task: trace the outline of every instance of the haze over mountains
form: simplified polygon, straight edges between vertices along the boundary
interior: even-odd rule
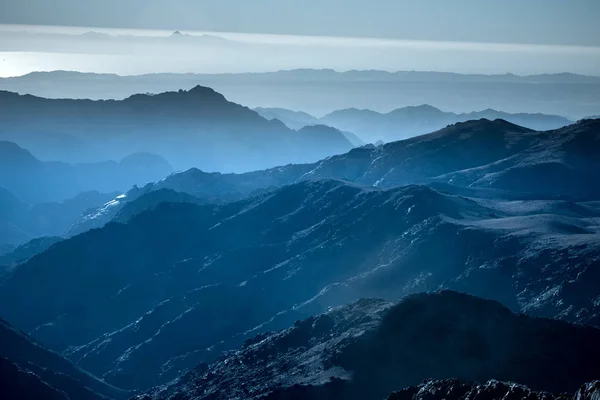
[[[313,126],[294,131],[277,121],[267,121],[252,110],[228,101],[220,94],[209,88],[198,86],[188,91],[168,92],[157,95],[135,95],[121,101],[54,100],[0,91],[0,139],[13,141],[46,159],[59,159],[74,163],[99,161],[124,157],[132,153],[142,151],[162,155],[178,170],[195,166],[211,171],[244,171],[263,168],[291,162],[308,162],[347,151],[354,146],[338,131],[324,126]],[[37,118],[29,117],[32,112]]]
[[[0,400],[600,400],[600,34],[600,4],[591,0],[539,1],[411,0],[264,0],[142,1],[19,0],[0,5]]]
[[[9,191],[21,201],[27,204],[62,201],[74,197],[83,192],[95,190],[101,192],[125,191],[135,184],[141,185],[160,179],[174,171],[171,165],[165,160],[157,155],[146,153],[138,153],[127,155],[120,162],[110,161],[72,164],[56,161],[43,161],[34,156],[30,151],[12,142],[0,141],[0,187]],[[36,147],[44,150],[41,144]]]
[[[434,131],[454,123],[485,118],[491,120],[502,119],[512,123],[540,131],[560,128],[574,122],[560,116],[539,114],[511,114],[490,109],[474,112],[458,114],[449,112],[444,112],[434,107],[427,105],[400,108],[384,114],[369,110],[349,109],[335,111],[321,118],[317,118],[307,113],[277,108],[257,108],[256,110],[259,114],[268,119],[278,119],[291,128],[295,129],[316,124],[322,124],[334,127],[344,132],[351,132],[356,134],[363,140],[370,143],[375,143],[379,141],[387,142],[404,139]]]
[[[597,329],[536,320],[517,324],[518,337],[501,345],[479,323],[486,316],[507,329],[515,321],[531,321],[469,297],[458,297],[457,312],[478,322],[454,327],[482,346],[455,353],[432,349],[433,321],[413,322],[404,315],[390,330],[391,344],[404,326],[415,326],[410,338],[424,337],[418,354],[420,360],[436,360],[438,354],[449,354],[443,361],[431,361],[410,379],[400,380],[408,364],[377,359],[361,364],[370,350],[370,329],[377,329],[380,314],[405,295],[448,288],[499,301],[513,311],[600,327],[598,272],[600,257],[600,194],[598,190],[600,121],[586,120],[552,131],[539,132],[503,121],[482,119],[454,124],[437,132],[379,146],[367,145],[314,163],[283,166],[241,174],[208,173],[194,168],[130,191],[86,213],[72,226],[74,236],[58,242],[12,268],[0,282],[0,315],[84,369],[123,389],[145,389],[174,380],[198,364],[197,368],[169,386],[150,391],[150,398],[256,397],[260,394],[314,398],[324,391],[332,398],[351,393],[379,398],[430,377],[438,379],[459,378],[484,382],[491,378],[516,380],[536,390],[573,392],[596,375],[584,368],[569,381],[556,380],[565,365],[588,365],[587,357],[597,351]],[[549,339],[538,347],[527,344],[547,335],[545,329],[574,344],[573,350],[551,362],[546,362],[556,344]],[[341,317],[310,317],[365,297],[385,299],[340,309]],[[379,371],[379,378],[361,380],[359,371]],[[439,303],[426,302],[435,315],[446,313]],[[289,328],[296,320],[312,318],[278,334],[265,333]],[[473,357],[483,357],[486,368],[477,368]],[[354,338],[353,332],[363,332],[366,342]],[[514,355],[500,360],[489,352]],[[521,372],[510,366],[530,362]],[[239,351],[221,356],[221,351],[241,347]],[[392,348],[377,339],[371,345]],[[542,361],[552,367],[541,370]]]
[[[367,109],[385,113],[398,108],[427,104],[449,112],[464,113],[491,108],[510,113],[540,113],[564,116],[574,121],[597,113],[600,108],[600,78],[566,73],[524,76],[511,74],[497,75],[464,75],[452,73],[408,71],[404,72],[367,71],[301,70],[258,73],[221,74],[153,74],[134,76],[69,72],[61,71],[34,73],[17,77],[0,79],[0,89],[26,94],[56,98],[123,99],[138,93],[158,93],[194,87],[199,84],[213,88],[232,101],[251,107],[277,107],[304,111],[317,116],[322,116],[333,111],[350,108]]]

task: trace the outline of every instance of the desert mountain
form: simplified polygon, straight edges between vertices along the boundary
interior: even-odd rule
[[[0,315],[82,367],[113,384],[128,389],[143,389],[172,380],[199,363],[218,360],[222,350],[232,350],[258,334],[284,329],[296,321],[367,296],[393,302],[408,294],[447,288],[497,300],[514,312],[600,326],[598,271],[595,267],[600,259],[600,208],[594,175],[598,170],[598,120],[588,120],[554,131],[538,132],[502,121],[479,120],[456,124],[428,135],[375,147],[367,146],[311,164],[290,165],[244,174],[207,173],[193,169],[128,192],[85,215],[89,221],[99,214],[110,216],[95,228],[61,241],[11,269],[0,283]],[[533,390],[551,390],[526,380]],[[480,378],[513,379],[491,373]],[[426,376],[421,376],[409,385],[419,384]],[[516,172],[522,180],[508,179]]]
[[[155,95],[135,95],[121,101],[109,100],[104,101],[49,99],[0,91],[0,139],[15,141],[47,159],[59,159],[71,162],[84,162],[121,158],[131,153],[143,151],[161,155],[179,169],[195,166],[208,170],[231,171],[244,171],[264,168],[291,162],[311,162],[333,154],[346,152],[353,147],[339,131],[323,126],[309,127],[296,131],[289,129],[282,122],[266,120],[250,109],[228,101],[220,94],[209,88],[197,86],[188,91],[168,92]]]
[[[225,354],[210,365],[201,364],[171,385],[156,389],[146,398],[191,400],[244,398],[249,399],[381,399],[393,391],[416,385],[428,378],[443,379],[454,377],[470,382],[485,382],[493,377],[526,385],[535,390],[558,393],[575,392],[584,383],[597,377],[600,371],[594,359],[600,355],[600,330],[556,321],[517,315],[495,302],[448,291],[408,296],[396,304],[365,299],[295,323],[292,327],[279,332],[260,335],[245,342],[241,348]],[[518,385],[510,391],[497,384],[496,391],[511,392],[513,398],[533,398],[531,390]],[[392,395],[389,399],[413,399],[407,394],[425,390],[422,385],[418,390],[410,387]],[[445,388],[466,394],[472,387],[452,381]]]
[[[584,120],[572,125],[552,131],[538,132],[500,120],[491,121],[482,119],[452,125],[433,133],[380,146],[364,146],[313,164],[287,165],[262,171],[239,174],[207,173],[196,169],[174,174],[159,182],[131,191],[103,207],[91,211],[74,226],[72,233],[79,233],[103,225],[114,218],[124,204],[152,191],[166,189],[187,193],[206,202],[216,202],[236,200],[288,184],[311,179],[338,179],[375,187],[388,188],[411,184],[428,184],[442,190],[466,196],[520,200],[533,199],[600,200],[600,193],[595,182],[600,166],[597,155],[600,151],[600,120]],[[160,195],[154,195],[153,205],[160,203]]]
[[[122,388],[142,388],[169,381],[197,363],[217,358],[221,350],[232,349],[257,333],[285,328],[296,320],[366,296],[395,300],[407,294],[445,287],[496,299],[516,311],[600,326],[600,311],[594,300],[600,293],[596,286],[587,284],[597,279],[596,264],[600,258],[599,204],[554,200],[526,201],[495,201],[471,199],[443,193],[424,186],[410,186],[384,190],[329,180],[306,181],[236,202],[220,204],[163,203],[130,217],[127,223],[112,223],[60,242],[10,271],[0,286],[0,314],[74,362]]]

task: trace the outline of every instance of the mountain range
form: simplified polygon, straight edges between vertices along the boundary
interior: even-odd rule
[[[297,129],[307,125],[322,124],[334,127],[342,131],[348,131],[356,134],[366,142],[374,143],[380,140],[386,142],[399,140],[428,133],[455,123],[485,118],[491,120],[502,119],[515,124],[539,131],[557,129],[574,123],[563,117],[553,115],[517,113],[511,114],[489,109],[477,112],[461,113],[444,112],[434,107],[427,105],[421,105],[397,109],[384,114],[369,110],[348,109],[335,111],[319,119],[306,113],[287,110],[279,108],[256,108],[257,112],[266,118],[271,119],[277,118],[291,128]]]
[[[486,382],[493,377],[503,380],[520,382],[535,390],[558,393],[575,392],[585,381],[597,377],[600,372],[594,358],[600,353],[598,342],[600,330],[591,328],[513,314],[500,304],[453,292],[443,291],[439,293],[412,295],[394,304],[368,298],[296,323],[288,329],[251,338],[238,350],[225,354],[210,366],[200,365],[172,384],[156,389],[146,398],[191,400],[244,398],[249,399],[382,399],[395,390],[418,385],[425,379],[446,379],[456,377],[466,382]],[[527,388],[516,386],[510,398],[533,398],[524,396],[532,392]],[[393,399],[402,398],[415,389],[410,388],[389,397]],[[455,391],[467,393],[469,387],[462,387],[454,380]]]
[[[161,155],[179,170],[195,166],[208,170],[229,171],[245,171],[269,167],[290,162],[310,162],[338,153],[344,153],[354,146],[336,129],[323,126],[310,126],[297,131],[291,130],[279,121],[268,121],[250,109],[228,101],[220,94],[209,88],[197,86],[189,91],[168,92],[156,95],[135,95],[120,101],[109,100],[101,101],[62,99],[48,99],[8,92],[0,92],[0,139],[12,141],[29,149],[44,159],[61,159],[72,163],[91,162],[121,158],[135,152],[143,151]]]
[[[15,246],[22,245],[33,239],[45,236],[59,236],[67,233],[72,224],[76,223],[87,211],[95,209],[115,197],[117,193],[82,192],[73,198],[60,202],[54,202],[42,203],[31,206],[19,201],[14,195],[0,187],[0,256],[13,250]]]
[[[323,115],[336,110],[351,108],[368,109],[383,112],[412,105],[429,104],[440,109],[461,113],[490,108],[511,113],[540,113],[565,116],[573,121],[598,113],[600,108],[600,78],[565,73],[522,76],[512,74],[496,75],[466,75],[451,73],[408,71],[393,72],[377,71],[345,71],[301,69],[297,70],[260,73],[226,74],[153,74],[134,76],[124,76],[63,71],[38,72],[18,77],[0,79],[0,89],[51,98],[123,99],[138,93],[158,93],[192,87],[199,84],[213,88],[235,102],[252,107],[280,107],[295,110],[303,110],[314,115]]]
[[[245,174],[206,174],[196,170],[176,174],[148,188],[132,202],[125,202],[116,221],[57,243],[8,272],[0,286],[0,315],[87,370],[124,389],[138,389],[169,381],[197,363],[214,361],[222,350],[232,349],[257,333],[285,328],[294,321],[367,296],[394,301],[407,294],[445,287],[498,300],[514,311],[600,326],[600,311],[595,301],[600,292],[594,284],[600,252],[599,230],[600,209],[593,175],[572,179],[584,169],[594,171],[598,121],[587,121],[553,132],[536,132],[501,121],[480,120],[458,124],[435,133],[378,147],[366,147],[310,165],[291,166]],[[574,174],[553,192],[536,174],[546,174],[545,164],[561,163]],[[532,169],[528,191],[496,171],[498,166],[520,169],[519,176]],[[489,185],[491,173],[500,186]],[[457,185],[446,184],[449,175]],[[208,201],[208,194],[221,201]]]
[[[345,154],[330,157],[317,163],[288,165],[266,170],[240,174],[207,173],[196,169],[174,174],[156,183],[132,190],[105,206],[89,212],[73,226],[72,233],[81,233],[91,228],[101,226],[115,218],[126,204],[143,197],[137,204],[127,206],[131,209],[142,210],[178,196],[167,191],[182,192],[195,197],[194,202],[214,203],[237,200],[290,184],[310,179],[337,179],[382,188],[391,188],[409,184],[427,184],[450,193],[472,197],[511,200],[598,200],[600,195],[594,181],[600,167],[597,157],[600,125],[600,120],[586,120],[554,131],[538,132],[500,120],[491,121],[483,119],[455,124],[433,133],[376,147],[371,145],[356,148]],[[144,195],[156,191],[162,192],[148,196]],[[168,197],[161,201],[161,193]]]
[[[484,119],[457,123],[429,134],[377,146],[367,145],[312,163],[287,165],[240,174],[187,170],[126,192],[84,213],[63,239],[19,249],[19,261],[0,278],[0,316],[79,367],[124,390],[148,391],[139,399],[266,398],[412,398],[432,386],[461,393],[510,393],[576,392],[592,398],[596,380],[600,321],[598,270],[600,259],[600,193],[596,184],[599,171],[600,120],[584,120],[559,129],[540,132],[500,120]],[[499,382],[486,384],[490,378],[521,383],[529,388]],[[448,388],[450,377],[467,381]]]
[[[111,192],[118,191],[125,191],[137,184],[141,185],[161,179],[174,171],[171,165],[161,157],[146,153],[136,153],[128,155],[119,162],[109,161],[93,163],[68,164],[63,162],[49,161],[43,161],[37,158],[29,151],[12,142],[0,141],[0,187],[6,189],[24,203],[33,205],[41,203],[65,201],[87,191]]]

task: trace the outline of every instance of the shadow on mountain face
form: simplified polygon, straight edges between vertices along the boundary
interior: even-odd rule
[[[594,360],[600,355],[600,331],[594,328],[513,314],[498,303],[450,291],[409,296],[395,305],[375,300],[363,300],[302,321],[281,332],[259,336],[236,351],[227,353],[208,367],[200,366],[172,384],[149,392],[150,399],[209,399],[248,398],[289,399],[382,399],[393,391],[417,384],[428,378],[443,379],[453,377],[470,382],[485,382],[493,377],[526,385],[532,389],[550,392],[574,392],[584,383],[597,377],[600,371]]]
[[[8,399],[80,399],[85,400],[122,399],[131,394],[109,385],[79,368],[58,354],[42,346],[24,333],[19,331],[4,321],[0,319],[0,367],[2,379],[0,381],[0,393]]]

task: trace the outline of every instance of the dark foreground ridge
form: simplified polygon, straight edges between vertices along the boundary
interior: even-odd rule
[[[600,365],[596,362],[600,354],[600,329],[514,314],[496,302],[450,291],[442,291],[438,293],[411,295],[394,305],[380,300],[362,300],[295,323],[293,327],[280,332],[260,335],[248,341],[238,350],[227,353],[211,365],[201,364],[171,385],[155,389],[140,399],[216,400],[237,398],[252,399],[266,396],[270,399],[381,399],[393,392],[422,382],[426,379],[443,379],[456,378],[470,382],[485,382],[491,379],[515,382],[526,385],[533,390],[555,393],[574,392],[583,384],[600,376]],[[411,399],[418,391],[413,388],[395,394],[392,399]],[[474,386],[461,387],[457,394],[470,390],[485,391]],[[498,384],[497,393],[502,391],[503,384]]]
[[[0,399],[38,399],[42,400],[57,399],[86,400],[115,399],[121,399],[128,397],[128,392],[119,389],[109,385],[79,368],[58,354],[44,347],[22,332],[12,327],[0,318]]]
[[[522,399],[533,400],[592,400],[597,399],[600,394],[600,382],[596,381],[582,385],[578,391],[573,395],[565,394],[560,394],[556,395],[545,392],[536,392],[524,386],[512,383],[500,382],[495,380],[491,380],[483,384],[466,383],[456,379],[440,380],[442,381],[428,380],[417,386],[413,386],[394,393],[387,398],[387,400],[469,400],[473,399],[482,400],[518,400]]]

